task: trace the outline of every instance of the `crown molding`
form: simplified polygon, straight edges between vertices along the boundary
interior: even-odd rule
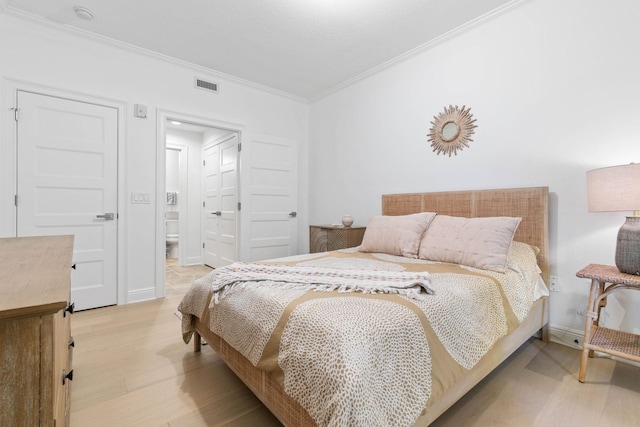
[[[135,53],[176,65],[188,68],[198,73],[203,73],[215,79],[220,79],[276,95],[306,104],[317,101],[356,83],[418,55],[436,46],[454,38],[470,30],[516,9],[532,1],[533,0],[513,0],[442,35],[366,71],[344,81],[310,98],[306,98],[231,75],[227,74],[150,50],[103,36],[65,24],[55,22],[30,13],[19,10],[7,5],[7,0],[0,0],[0,12],[56,30],[72,34],[127,51]]]
[[[215,79],[220,79],[269,93],[303,103],[308,104],[310,100],[278,89],[273,88],[212,69],[195,64],[150,50],[71,26],[66,24],[60,23],[26,12],[22,11],[6,5],[6,0],[0,0],[0,12],[10,16],[37,24],[53,30],[59,31],[74,35],[110,46],[176,65],[191,69],[197,73],[205,74]]]
[[[524,5],[533,0],[513,0],[497,8],[435,38],[419,46],[389,60],[364,72],[340,83],[325,91],[315,97],[310,98],[309,102],[314,102],[319,100],[380,72],[420,54],[438,45],[454,38],[472,29],[490,21]]]

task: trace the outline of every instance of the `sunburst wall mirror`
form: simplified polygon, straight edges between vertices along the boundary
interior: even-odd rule
[[[450,158],[451,154],[457,155],[457,151],[469,146],[468,143],[472,140],[471,135],[473,135],[476,121],[468,108],[463,105],[462,107],[448,105],[442,112],[435,116],[428,136],[433,151],[439,154],[447,154]]]

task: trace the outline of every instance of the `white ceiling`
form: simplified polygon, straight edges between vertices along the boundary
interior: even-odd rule
[[[479,23],[520,5],[528,0],[110,0],[0,0],[0,7],[4,12],[16,15],[41,18],[174,58],[230,76],[306,99],[315,99],[327,93],[414,51],[426,48],[442,37],[466,26]],[[79,19],[72,10],[74,6],[86,7],[94,13],[94,19],[90,21]]]

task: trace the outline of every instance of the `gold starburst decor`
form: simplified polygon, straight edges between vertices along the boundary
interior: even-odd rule
[[[477,126],[474,124],[476,121],[470,112],[470,108],[454,106],[449,105],[449,107],[445,107],[443,112],[434,117],[428,137],[433,151],[439,154],[447,154],[450,158],[451,154],[457,155],[457,150],[461,150],[465,147],[469,147],[468,142],[472,141],[471,135],[474,135],[474,130]]]

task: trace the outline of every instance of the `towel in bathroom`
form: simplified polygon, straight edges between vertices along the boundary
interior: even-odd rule
[[[176,205],[177,203],[177,192],[167,192],[167,205]]]

